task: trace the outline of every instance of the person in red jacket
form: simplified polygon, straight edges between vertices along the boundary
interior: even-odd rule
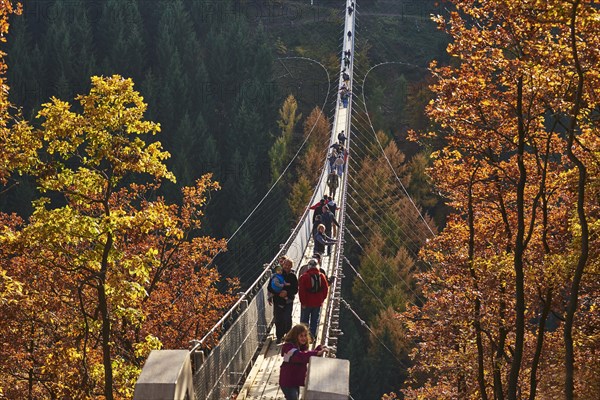
[[[299,390],[300,386],[304,386],[307,372],[307,365],[311,356],[320,356],[325,352],[329,350],[326,347],[318,346],[313,350],[308,350],[308,346],[312,341],[308,333],[307,325],[302,324],[298,324],[291,329],[284,338],[284,343],[281,349],[281,354],[284,358],[280,368],[279,383],[286,400],[299,400]]]
[[[301,306],[301,310],[300,321],[310,325],[310,331],[312,336],[316,341],[316,335],[321,307],[328,294],[328,284],[326,276],[319,270],[316,260],[311,260],[307,271],[300,277],[298,285],[299,289],[299,295]]]

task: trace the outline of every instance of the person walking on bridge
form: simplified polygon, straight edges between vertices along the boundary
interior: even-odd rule
[[[282,268],[282,274],[285,283],[289,283],[277,294],[268,284],[266,289],[273,294],[273,299],[274,321],[276,329],[276,339],[278,344],[282,341],[284,336],[292,327],[292,316],[293,304],[295,296],[298,292],[298,280],[293,270],[293,260],[286,256],[279,258],[279,263]]]
[[[324,205],[321,217],[322,224],[325,225],[325,234],[330,237],[337,236],[337,232],[334,228],[338,227],[339,229],[339,224],[335,217],[333,213],[330,209],[328,205]],[[327,255],[331,255],[331,245],[327,245]],[[333,229],[333,235],[331,234]]]
[[[339,185],[339,178],[337,174],[337,171],[332,171],[332,172],[328,174],[327,183],[329,191],[329,196],[333,199],[335,196],[335,194]]]
[[[349,84],[350,80],[350,77],[348,73],[344,72],[343,71],[342,76],[343,80],[345,84]]]
[[[310,260],[308,270],[300,277],[299,284],[299,294],[301,306],[300,322],[309,324],[312,337],[316,340],[318,324],[320,315],[321,307],[327,297],[329,288],[327,278],[318,268],[316,260]]]
[[[318,253],[323,255],[325,251],[325,246],[330,245],[336,244],[336,241],[325,234],[325,227],[322,223],[318,225],[317,230],[314,235],[314,253]]]
[[[338,142],[339,142],[341,146],[345,146],[345,141],[347,140],[347,136],[346,138],[345,133],[343,129],[338,135]],[[349,78],[348,79],[349,81]]]
[[[320,216],[322,213],[322,207],[327,204],[327,200],[324,198],[319,201],[319,202],[309,208],[312,210],[314,210],[313,217],[313,223],[317,222],[316,221],[317,216]]]

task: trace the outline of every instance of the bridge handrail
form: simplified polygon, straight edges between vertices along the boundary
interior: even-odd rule
[[[345,229],[345,219],[347,183],[350,156],[344,166],[344,178],[340,188],[339,221],[338,219],[339,227],[338,243],[334,253],[334,274],[335,278],[330,289],[330,298],[327,304],[324,327],[325,325],[324,334],[321,343],[327,346],[331,346],[330,342],[331,338],[332,325],[333,320],[339,318],[339,303],[340,303],[342,271],[341,267],[342,259]],[[353,35],[349,48],[351,52],[351,62],[349,66],[350,86],[349,88],[352,93],[354,75],[353,77],[355,42],[355,30],[356,4],[355,3],[353,16],[346,20],[344,32],[344,41],[346,41],[346,32],[351,30]],[[348,128],[346,133],[347,141],[346,147],[349,151],[351,142],[352,110],[352,94],[348,103],[348,108],[346,124]],[[347,0],[347,7],[352,1]],[[337,106],[339,107],[340,98],[338,96],[338,102]],[[344,79],[340,77],[340,85]]]

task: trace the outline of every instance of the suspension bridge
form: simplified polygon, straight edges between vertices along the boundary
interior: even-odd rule
[[[202,339],[194,341],[191,350],[159,350],[151,353],[136,384],[134,400],[183,399],[191,400],[254,399],[284,399],[278,383],[281,360],[280,349],[274,341],[273,306],[269,304],[267,287],[273,266],[281,256],[285,255],[293,260],[296,270],[307,263],[313,253],[313,219],[310,207],[322,198],[327,189],[328,165],[324,159],[321,175],[309,204],[288,239],[263,272],[245,292],[241,293],[239,299]],[[348,188],[355,172],[347,161],[334,197],[338,204],[337,220],[339,224],[337,242],[330,256],[324,255],[321,266],[329,277],[333,277],[328,297],[322,307],[317,333],[318,343],[332,349],[325,358],[311,357],[306,385],[300,397],[304,399],[351,399],[349,388],[349,361],[336,358],[337,339],[341,332],[339,325],[340,304],[348,306],[341,297],[342,264],[347,261],[343,255],[347,223],[355,224],[347,215],[347,210],[353,207],[348,201]],[[339,80],[336,90],[344,85],[353,93],[357,5],[355,1],[347,0],[343,12],[345,16],[342,37]],[[352,95],[346,105],[338,95],[328,146],[334,145],[341,130],[346,133],[346,150],[353,152],[352,109],[354,101]],[[300,303],[296,295],[292,318],[295,323],[300,320]],[[344,60],[344,54],[351,54],[350,60]],[[426,222],[425,227],[433,234]],[[344,78],[342,71],[349,75]]]

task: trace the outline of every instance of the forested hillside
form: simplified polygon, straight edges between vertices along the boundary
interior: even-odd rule
[[[262,272],[305,209],[325,158],[339,70],[343,9],[341,0],[26,0],[22,10],[11,0],[0,3],[0,84],[0,305],[1,329],[0,398],[129,398],[144,360],[153,348],[183,348],[206,333],[235,300],[235,294]],[[342,311],[337,356],[351,361],[351,394],[357,400],[388,398],[425,399],[599,399],[599,362],[598,161],[599,7],[587,0],[533,2],[449,0],[359,0],[355,38],[352,129],[349,168]]]
[[[118,74],[132,78],[148,105],[147,118],[161,123],[163,147],[173,156],[166,162],[177,178],[177,184],[164,185],[160,192],[170,199],[179,199],[179,187],[191,184],[204,173],[211,172],[223,188],[211,198],[203,231],[217,237],[230,237],[266,191],[270,180],[269,148],[277,135],[277,109],[287,95],[273,81],[273,46],[262,26],[242,11],[236,1],[161,1],[150,3],[133,0],[97,1],[85,2],[34,0],[25,3],[22,17],[15,18],[7,46],[9,70],[8,80],[12,87],[10,98],[16,104],[23,106],[24,117],[33,119],[41,104],[53,96],[67,100],[89,89],[89,76]],[[36,196],[32,183],[22,182],[1,199],[2,209],[16,211],[25,215],[31,212],[30,200]],[[266,235],[261,242],[246,240],[237,247],[261,250],[282,240]],[[228,275],[237,275],[239,271],[235,260],[222,260]],[[265,254],[245,260],[250,263],[264,262]],[[271,216],[275,221],[288,222],[283,213]]]

